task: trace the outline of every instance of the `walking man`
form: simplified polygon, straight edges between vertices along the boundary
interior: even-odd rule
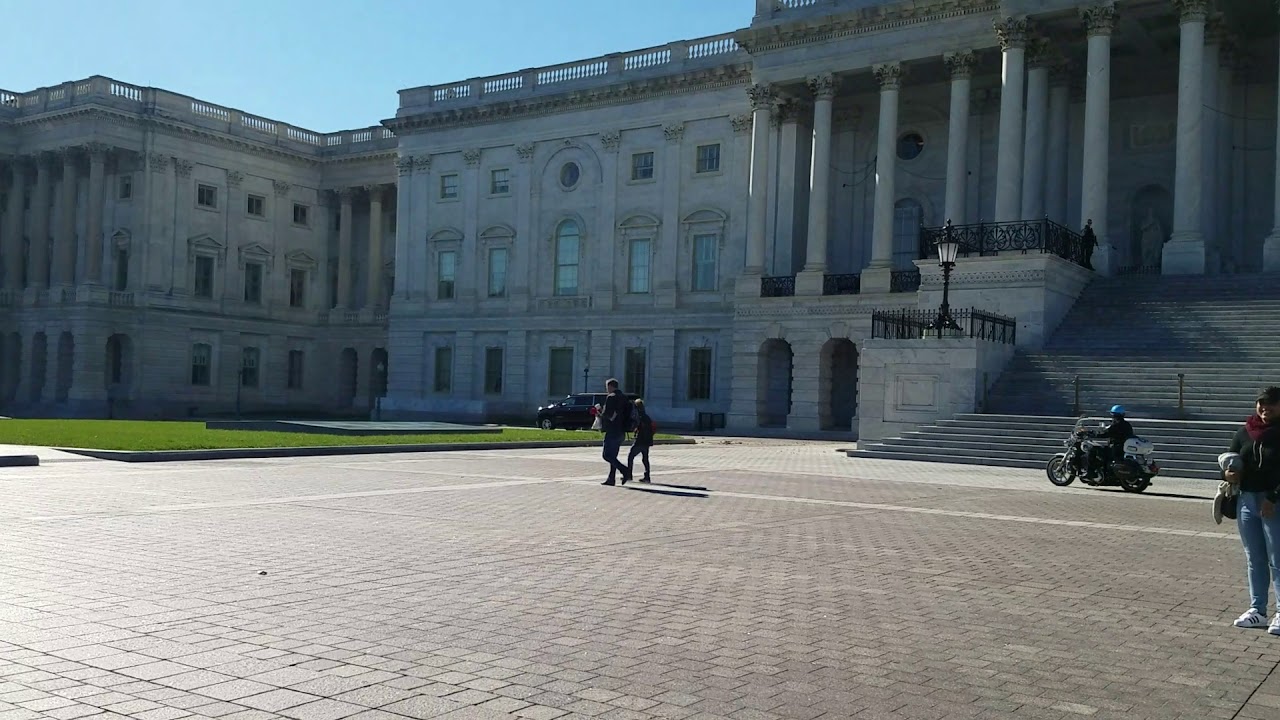
[[[618,454],[632,415],[632,405],[620,390],[618,380],[610,378],[606,383],[608,394],[600,414],[602,427],[604,434],[602,458],[609,463],[609,478],[601,484],[608,486],[615,486],[615,474],[620,474],[623,486],[632,478],[627,466],[618,461]]]

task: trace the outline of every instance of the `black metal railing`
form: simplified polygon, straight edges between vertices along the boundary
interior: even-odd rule
[[[976,338],[1002,344],[1016,345],[1016,319],[970,308],[951,312],[950,317],[956,327],[940,329],[938,310],[905,309],[886,311],[875,311],[872,315],[872,338],[895,339],[919,339],[929,337],[958,338]]]
[[[915,292],[919,290],[921,283],[921,274],[918,268],[910,270],[892,271],[890,277],[890,293],[898,293]]]
[[[920,233],[920,259],[928,259],[936,256],[938,243],[949,238],[960,245],[959,256],[988,256],[1003,252],[1011,252],[1052,254],[1091,270],[1091,257],[1097,241],[1090,222],[1081,234],[1046,218],[1041,220],[959,225],[948,224],[936,227],[922,227]]]
[[[1123,266],[1117,269],[1116,276],[1135,276],[1158,275],[1162,273],[1162,265],[1132,265],[1130,266]]]
[[[828,274],[824,276],[823,291],[823,295],[855,295],[860,293],[860,274]]]
[[[796,276],[792,275],[790,276],[770,276],[761,278],[761,297],[791,297],[795,295]]]

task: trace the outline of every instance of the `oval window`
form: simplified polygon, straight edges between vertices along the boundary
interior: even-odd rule
[[[919,156],[922,152],[924,145],[924,138],[919,134],[914,132],[905,134],[899,138],[897,154],[900,159],[905,160],[912,160]]]
[[[560,183],[565,188],[572,188],[578,184],[580,177],[580,168],[575,162],[569,162],[562,166],[560,173]]]

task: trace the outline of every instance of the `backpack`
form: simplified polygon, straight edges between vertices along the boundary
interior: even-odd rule
[[[623,394],[622,407],[618,410],[619,417],[617,418],[618,426],[624,430],[630,429],[634,423],[634,406]]]

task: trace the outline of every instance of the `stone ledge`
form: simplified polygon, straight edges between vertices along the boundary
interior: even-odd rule
[[[598,447],[601,441],[527,441],[521,442],[477,443],[445,443],[361,446],[319,446],[288,448],[245,448],[163,451],[126,451],[64,448],[54,448],[60,451],[97,459],[124,462],[182,462],[208,460],[273,458],[416,453],[459,451],[545,449]],[[697,442],[690,438],[655,440],[655,445],[693,445]],[[623,447],[630,446],[630,442],[624,441]]]
[[[39,457],[35,455],[14,455],[10,456],[0,456],[0,467],[29,467],[40,465]]]

